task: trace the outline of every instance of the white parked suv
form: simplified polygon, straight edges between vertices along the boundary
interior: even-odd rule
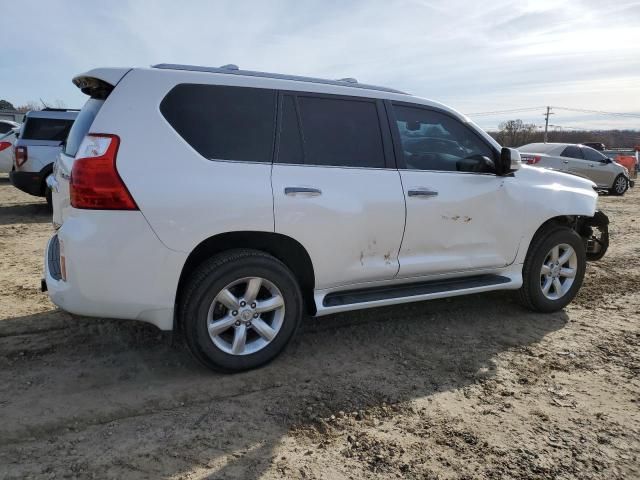
[[[78,113],[78,110],[46,108],[40,111],[31,111],[26,114],[25,119],[14,143],[13,151],[14,163],[10,176],[11,183],[17,188],[31,195],[45,197],[48,203],[51,203],[50,191],[47,187],[47,177],[52,173],[53,165],[60,150]]]
[[[274,358],[292,338],[304,313],[317,315],[494,290],[519,290],[526,306],[541,313],[560,310],[574,298],[582,282],[587,258],[602,257],[607,245],[607,217],[596,211],[597,196],[592,182],[572,175],[520,165],[518,152],[501,146],[464,116],[440,104],[389,89],[361,84],[352,79],[334,81],[239,70],[233,66],[214,68],[162,64],[151,68],[93,70],[73,78],[74,83],[90,98],[75,122],[56,168],[54,203],[59,229],[47,244],[43,287],[56,305],[74,314],[142,320],[165,330],[180,329],[195,357],[209,367],[231,372],[256,367]]]

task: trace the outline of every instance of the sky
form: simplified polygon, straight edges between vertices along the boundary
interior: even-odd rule
[[[233,63],[244,69],[332,78],[354,77],[364,83],[383,85],[442,102],[466,114],[530,108],[526,111],[470,116],[485,129],[495,129],[501,121],[517,118],[542,126],[545,105],[635,114],[635,117],[580,113],[554,108],[550,123],[563,128],[640,128],[640,0],[537,0],[532,2],[507,0],[481,1],[434,0],[334,1],[276,0],[270,1],[128,0],[0,0],[4,20],[0,29],[0,96],[17,106],[30,101],[61,102],[68,107],[81,107],[86,98],[70,82],[74,75],[98,66],[148,66],[159,62],[215,66]]]

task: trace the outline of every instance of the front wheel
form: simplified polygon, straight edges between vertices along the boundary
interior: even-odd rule
[[[627,178],[623,175],[619,174],[614,181],[612,188],[610,189],[610,193],[614,195],[621,196],[626,192],[629,187],[629,182]]]
[[[523,285],[520,290],[520,297],[525,306],[535,311],[544,312],[553,312],[561,309],[571,302],[576,295],[583,281],[586,265],[586,257],[584,243],[580,236],[573,230],[567,227],[556,227],[538,234],[531,245],[523,267]]]
[[[302,296],[295,277],[285,265],[274,257],[258,251],[248,250],[234,250],[216,256],[203,263],[192,275],[182,295],[180,317],[187,344],[196,359],[209,368],[229,372],[246,370],[264,365],[276,357],[284,348],[296,331],[302,316]]]

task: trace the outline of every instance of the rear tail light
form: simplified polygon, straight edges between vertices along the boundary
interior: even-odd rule
[[[117,210],[138,210],[137,206],[116,169],[116,158],[119,146],[119,137],[115,135],[103,134],[88,134],[83,140],[79,148],[77,157],[74,162],[71,174],[70,185],[70,198],[72,207],[80,209]]]
[[[21,166],[27,161],[28,157],[27,147],[25,146],[17,146],[14,150],[15,158],[15,162],[17,167]]]
[[[12,143],[10,142],[3,141],[1,142],[0,143],[0,151],[2,151],[6,149],[11,147],[12,145]]]
[[[529,164],[536,164],[541,161],[541,156],[539,155],[532,155],[522,154],[521,156],[521,160],[526,163]]]

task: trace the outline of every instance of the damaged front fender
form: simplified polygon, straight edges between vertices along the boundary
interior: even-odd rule
[[[578,231],[585,243],[586,256],[588,261],[597,261],[604,257],[609,245],[609,235],[608,230],[609,220],[606,214],[601,211],[597,210],[593,217],[581,217]]]

